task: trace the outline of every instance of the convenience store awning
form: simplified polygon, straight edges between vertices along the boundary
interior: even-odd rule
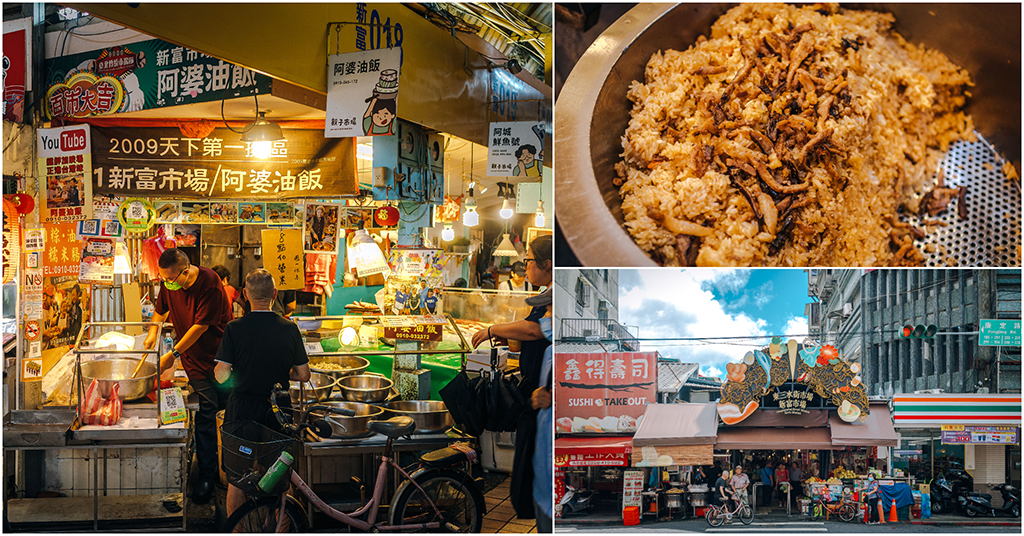
[[[713,463],[713,448],[718,428],[718,415],[715,403],[674,403],[672,404],[649,404],[634,436],[632,457],[633,465],[639,467],[694,465],[705,465]]]
[[[894,429],[887,404],[870,404],[866,423],[848,423],[842,420],[834,410],[830,412],[829,422],[832,444],[837,447],[856,446],[899,447],[899,438]]]
[[[632,437],[574,437],[570,436],[555,438],[555,467],[605,467],[630,466],[630,460],[629,456],[632,449]]]
[[[939,429],[943,425],[1008,426],[1021,426],[1021,394],[950,394],[899,394],[893,396],[893,420],[896,428],[926,428]]]
[[[821,450],[829,450],[834,449],[829,427],[797,428],[760,428],[744,427],[726,428],[719,428],[715,449],[728,450],[740,449],[749,450],[791,450],[798,449]]]

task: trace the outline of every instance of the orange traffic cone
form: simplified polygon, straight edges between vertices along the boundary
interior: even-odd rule
[[[862,505],[863,523],[868,524],[870,521],[870,509],[868,503],[865,501]]]
[[[892,504],[890,509],[889,522],[894,523],[898,522],[895,499],[893,499]]]
[[[877,504],[877,507],[881,525],[886,523],[885,519],[883,507],[881,502],[880,500]]]

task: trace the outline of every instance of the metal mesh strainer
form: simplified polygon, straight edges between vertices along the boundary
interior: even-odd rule
[[[952,201],[943,213],[925,219],[943,221],[946,226],[932,226],[924,239],[914,242],[925,255],[925,265],[929,267],[968,266],[982,266],[995,267],[1020,266],[1018,247],[1021,242],[1021,195],[1019,179],[1007,179],[1002,170],[1004,161],[995,150],[979,133],[977,142],[960,141],[952,145],[941,162],[947,186],[967,186],[967,220],[958,220],[957,201]],[[908,215],[904,220],[925,230],[916,216]]]

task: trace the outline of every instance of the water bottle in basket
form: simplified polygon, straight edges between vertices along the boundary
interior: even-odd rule
[[[258,487],[264,492],[269,493],[275,488],[281,479],[288,471],[295,459],[285,450],[261,479],[258,483]]]

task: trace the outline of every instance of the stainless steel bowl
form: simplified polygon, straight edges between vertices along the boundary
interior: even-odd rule
[[[384,401],[387,397],[393,385],[392,381],[382,376],[374,375],[358,375],[354,376],[348,376],[340,379],[338,385],[339,389],[347,400],[357,402],[371,403]]]
[[[702,35],[708,35],[712,23],[734,4],[690,4],[640,3],[612,24],[591,45],[575,65],[558,95],[554,137],[558,157],[555,168],[557,198],[556,216],[563,235],[582,266],[657,266],[623,228],[624,219],[619,190],[613,183],[616,162],[621,161],[621,138],[628,125],[633,104],[625,97],[633,80],[644,80],[646,65],[653,53],[667,49],[686,50]],[[971,115],[978,132],[1020,170],[1021,149],[1020,96],[1021,4],[954,4],[891,3],[857,6],[894,13],[896,20],[894,29],[909,41],[941,51],[971,74],[974,85],[965,111]],[[991,201],[993,209],[973,211],[979,214],[1020,214],[1019,194],[1005,196],[1010,208],[1003,210],[1001,202]],[[1002,266],[993,245],[989,262],[961,260],[961,265]],[[986,233],[976,229],[957,242],[975,246]],[[1013,218],[1006,234],[1013,237],[1020,230],[1019,219]],[[992,217],[978,226],[971,219],[975,229],[992,228]],[[976,182],[968,182],[972,192],[978,191]],[[947,240],[944,247],[955,249]]]
[[[402,401],[394,400],[381,405],[393,416],[407,416],[413,418],[416,424],[416,433],[437,433],[446,431],[454,425],[454,421],[444,403],[440,401],[426,401],[422,400],[408,401]]]
[[[334,387],[337,385],[338,379],[326,374],[318,373],[312,373],[309,381],[305,383],[305,403],[324,401],[329,397]],[[289,393],[293,406],[298,404],[301,393],[299,382],[292,380],[289,384]]]
[[[115,384],[119,385],[119,398],[126,401],[134,400],[145,397],[154,389],[157,372],[157,367],[150,363],[144,363],[139,373],[135,378],[130,377],[139,363],[139,359],[121,358],[114,359],[99,359],[81,363],[82,376],[84,383],[83,388],[87,389],[94,379],[98,380],[98,386],[101,395],[105,398],[109,397]]]
[[[371,363],[365,358],[357,356],[310,356],[310,369],[318,373],[327,374],[336,378],[363,374]],[[342,370],[334,370],[317,367],[317,365],[323,363],[329,363],[338,366]]]
[[[319,418],[325,418],[332,428],[332,438],[354,438],[363,437],[373,433],[366,427],[371,420],[378,420],[384,412],[382,408],[369,404],[354,402],[327,402],[322,405],[355,411],[356,415],[352,417],[334,414],[325,415],[321,412],[312,412],[311,414]]]

